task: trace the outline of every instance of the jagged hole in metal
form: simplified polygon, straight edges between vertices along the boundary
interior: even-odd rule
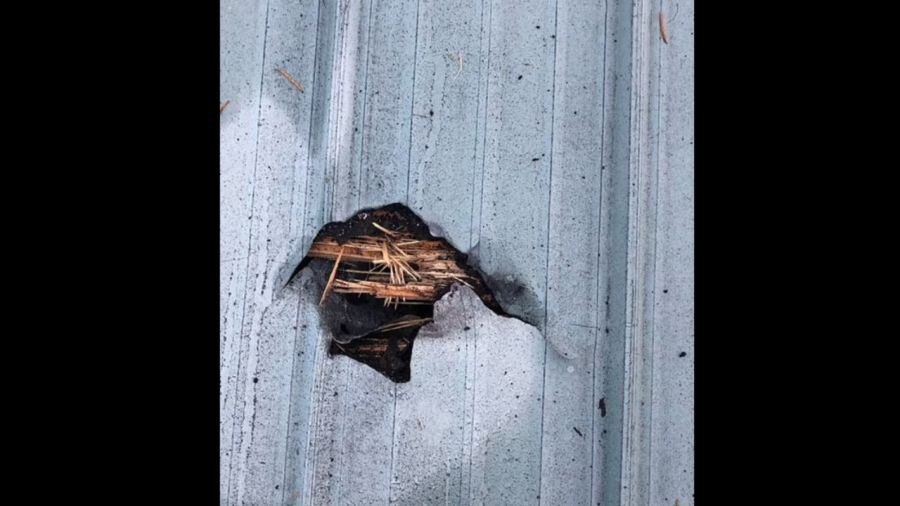
[[[379,208],[361,210],[344,222],[331,222],[321,228],[307,254],[292,274],[293,279],[304,268],[312,269],[319,294],[328,291],[319,309],[323,324],[330,333],[329,355],[345,355],[371,367],[395,382],[408,382],[411,375],[410,366],[413,344],[419,329],[434,317],[434,304],[456,283],[469,285],[488,308],[500,315],[514,317],[501,308],[477,267],[468,264],[468,256],[454,248],[446,239],[431,235],[428,225],[404,204],[392,204]],[[376,290],[375,284],[387,290],[425,288],[424,295],[386,299],[381,293],[357,293],[366,290]],[[403,281],[391,276],[384,257],[391,258],[392,252],[405,261],[413,274],[401,267],[405,272]],[[390,249],[385,255],[378,248]]]

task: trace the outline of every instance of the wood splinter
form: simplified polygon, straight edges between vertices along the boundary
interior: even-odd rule
[[[320,302],[320,306],[323,306],[327,298],[328,294],[332,287],[335,280],[339,265],[345,248],[341,247],[333,268],[331,272],[325,288],[322,295]]]
[[[666,21],[664,13],[660,10],[659,17],[659,24],[660,34],[662,39],[664,43],[668,44],[669,42],[667,27]]]
[[[282,68],[276,68],[276,71],[280,73],[285,79],[299,91],[304,94],[304,89],[303,85],[299,82],[289,73],[288,73],[286,69]]]

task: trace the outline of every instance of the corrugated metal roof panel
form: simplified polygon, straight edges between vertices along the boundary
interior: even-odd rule
[[[645,2],[530,1],[306,2],[224,0],[221,5],[221,99],[230,103],[221,114],[221,502],[263,504],[449,503],[458,504],[693,504],[693,2],[667,7],[668,45],[659,38],[659,5]],[[360,208],[405,202],[463,250],[475,249],[483,271],[523,283],[526,288],[510,309],[537,323],[540,330],[494,315],[464,291],[440,303],[442,317],[415,342],[411,382],[398,385],[347,357],[328,358],[315,306],[319,299],[302,277],[281,289],[321,224],[346,218]],[[303,87],[302,92],[276,69],[282,69]]]

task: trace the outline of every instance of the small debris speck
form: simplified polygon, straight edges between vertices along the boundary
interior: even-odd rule
[[[685,357],[687,354],[687,353],[683,351],[677,356],[681,357]]]

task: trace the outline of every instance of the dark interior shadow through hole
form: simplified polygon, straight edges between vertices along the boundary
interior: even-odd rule
[[[290,276],[288,283],[304,268],[311,268],[322,295],[319,307],[322,323],[332,337],[328,349],[330,355],[345,355],[369,366],[397,383],[410,380],[410,362],[414,340],[420,329],[434,319],[434,303],[446,294],[454,284],[469,285],[487,307],[499,315],[525,320],[504,310],[497,301],[487,279],[476,266],[469,264],[469,257],[452,246],[446,239],[432,235],[427,224],[405,205],[397,203],[378,208],[361,210],[346,221],[329,223],[321,228],[305,257]]]

